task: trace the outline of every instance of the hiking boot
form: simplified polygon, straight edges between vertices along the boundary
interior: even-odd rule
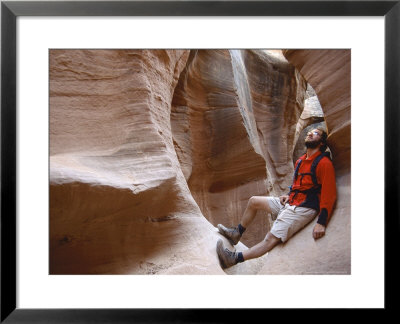
[[[237,227],[233,227],[229,228],[226,227],[221,224],[218,224],[217,227],[219,231],[223,236],[227,238],[232,245],[235,245],[240,241],[241,235]]]
[[[233,252],[228,249],[224,247],[223,242],[220,238],[217,243],[216,249],[219,259],[222,268],[228,268],[238,263],[237,260],[237,253]]]

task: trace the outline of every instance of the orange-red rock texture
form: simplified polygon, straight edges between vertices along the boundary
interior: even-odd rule
[[[350,272],[350,51],[292,50],[279,51],[247,50],[50,50],[50,274],[316,274],[321,273],[346,274]],[[216,241],[220,236],[215,227],[218,223],[237,225],[250,197],[256,195],[279,195],[287,192],[292,178],[294,154],[298,154],[302,131],[314,122],[325,122],[330,133],[329,144],[337,171],[338,189],[338,203],[324,238],[314,242],[311,235],[312,223],[285,244],[280,246],[261,258],[243,263],[224,271],[220,267],[215,250]],[[262,240],[270,226],[270,216],[261,210],[236,249],[241,250]],[[315,93],[307,95],[311,85]]]

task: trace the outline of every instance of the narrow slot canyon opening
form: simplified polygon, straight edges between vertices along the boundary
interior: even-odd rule
[[[251,196],[283,195],[290,184],[293,168],[292,160],[296,137],[296,127],[302,113],[306,96],[306,82],[278,50],[192,50],[186,66],[182,72],[175,90],[171,107],[171,129],[175,150],[190,191],[205,218],[215,227],[218,223],[236,227],[240,220]],[[248,246],[253,246],[265,237],[271,226],[272,220],[266,212],[259,211],[253,224],[242,238],[243,243]]]
[[[306,95],[304,103],[304,109],[298,121],[296,128],[296,136],[297,140],[293,152],[293,164],[305,153],[306,149],[305,145],[304,140],[308,132],[318,127],[322,127],[326,130],[328,130],[326,125],[324,113],[316,93],[312,87],[308,82],[307,87]],[[330,153],[332,160],[333,160],[332,152],[330,150],[328,145],[326,151]]]

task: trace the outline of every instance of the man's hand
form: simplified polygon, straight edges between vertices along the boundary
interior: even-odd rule
[[[285,205],[288,200],[289,200],[289,196],[288,195],[284,195],[279,197],[280,201],[281,204],[284,205]]]
[[[324,236],[325,234],[326,227],[318,223],[315,224],[313,231],[313,237],[314,239],[318,239]]]

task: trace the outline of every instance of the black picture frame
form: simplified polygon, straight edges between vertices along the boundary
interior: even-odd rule
[[[397,244],[392,240],[398,237],[399,229],[399,149],[400,53],[400,1],[320,1],[122,1],[92,1],[88,2],[48,1],[5,1],[1,3],[1,322],[12,323],[90,323],[173,322],[177,323],[222,322],[235,322],[245,310],[213,309],[211,313],[200,309],[34,309],[16,309],[17,294],[16,289],[16,193],[17,189],[16,176],[17,153],[16,94],[16,45],[17,39],[16,22],[17,16],[384,16],[385,24],[385,174],[385,311],[396,308],[395,300],[390,297],[398,286],[397,268],[389,265],[398,255],[398,250],[390,251]],[[251,316],[270,316],[271,311],[253,309]]]

